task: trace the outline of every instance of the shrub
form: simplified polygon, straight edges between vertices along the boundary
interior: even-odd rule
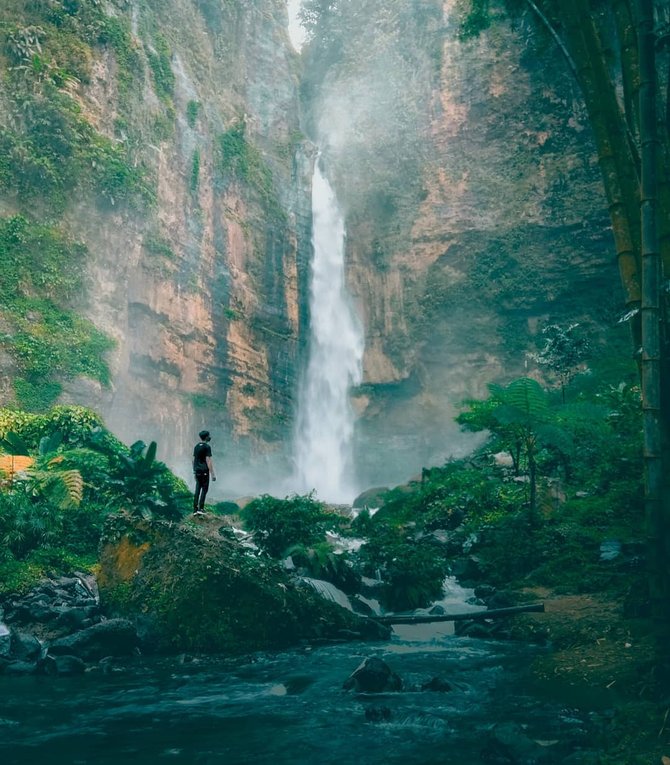
[[[253,531],[255,540],[272,557],[281,557],[290,546],[300,544],[308,546],[322,539],[326,526],[326,522],[333,516],[325,511],[323,503],[315,500],[312,495],[295,495],[282,499],[264,495],[254,500],[239,513],[247,528]]]

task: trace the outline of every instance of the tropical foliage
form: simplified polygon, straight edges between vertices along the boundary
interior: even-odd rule
[[[670,274],[670,197],[667,192],[670,163],[670,133],[667,122],[668,96],[666,77],[659,74],[670,16],[668,4],[659,0],[622,0],[613,4],[583,0],[508,0],[498,5],[482,0],[465,0],[460,5],[463,35],[473,37],[507,16],[516,19],[523,17],[542,46],[550,39],[578,84],[587,110],[604,183],[635,357],[639,360],[644,424],[645,513],[649,530],[649,587],[656,626],[659,665],[670,678],[670,611],[667,606],[670,589],[670,402],[666,392],[670,387],[670,335],[668,278]]]
[[[240,512],[247,528],[255,532],[254,539],[267,553],[274,557],[278,557],[286,553],[291,546],[300,545],[310,545],[322,539],[328,522],[333,523],[335,516],[326,511],[324,503],[314,499],[313,494],[303,496],[295,495],[281,499],[265,494],[250,503]]]
[[[48,569],[90,565],[95,561],[100,535],[105,518],[112,512],[122,511],[140,517],[180,518],[187,506],[188,487],[156,459],[156,442],[147,446],[140,441],[127,448],[106,429],[97,415],[81,407],[56,407],[42,415],[0,408],[0,546],[4,551],[0,558],[0,591],[27,583]]]

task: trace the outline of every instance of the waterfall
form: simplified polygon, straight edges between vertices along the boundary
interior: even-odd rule
[[[364,343],[361,324],[352,307],[345,287],[344,260],[345,239],[344,222],[334,193],[321,168],[321,161],[316,161],[314,171],[312,193],[313,241],[313,257],[311,269],[310,302],[311,327],[308,364],[300,393],[295,442],[296,481],[301,492],[315,490],[320,499],[335,502],[350,502],[356,493],[353,477],[352,444],[354,417],[349,398],[350,387],[361,382]]]

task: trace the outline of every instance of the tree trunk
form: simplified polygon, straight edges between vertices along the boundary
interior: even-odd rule
[[[657,84],[653,6],[653,0],[638,0],[640,68],[640,136],[642,163],[641,182],[641,234],[642,280],[641,311],[642,344],[641,367],[645,476],[645,511],[649,541],[649,573],[651,606],[658,648],[659,667],[666,679],[670,674],[670,518],[667,514],[667,503],[664,499],[663,432],[664,428],[661,397],[661,326],[660,299],[661,269],[657,225],[657,178],[658,156],[657,111]]]
[[[629,309],[638,308],[640,303],[639,222],[638,181],[635,172],[635,159],[631,152],[625,129],[626,122],[617,100],[615,86],[607,71],[598,33],[595,27],[588,0],[564,0],[563,17],[568,44],[578,68],[578,77],[591,123],[605,187],[626,304]],[[639,321],[634,318],[631,323],[635,352],[640,347]]]
[[[436,614],[432,615],[416,614],[374,616],[368,617],[383,624],[417,624],[439,622],[474,620],[495,618],[513,615],[526,612],[545,612],[544,603],[531,604],[494,609],[452,614]]]

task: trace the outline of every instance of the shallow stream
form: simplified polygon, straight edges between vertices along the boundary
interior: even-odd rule
[[[354,763],[358,765],[455,763],[564,763],[566,752],[579,750],[589,736],[581,713],[539,697],[529,690],[526,673],[532,649],[522,645],[455,637],[444,623],[430,633],[425,625],[414,635],[409,627],[386,643],[347,643],[232,659],[205,657],[142,658],[75,677],[30,676],[17,678],[0,677],[0,761],[3,765],[50,764],[184,763],[205,765],[256,763],[320,765]],[[402,678],[406,691],[360,696],[342,689],[343,683],[364,658],[379,656]],[[519,727],[541,754],[520,756],[513,745],[508,758],[503,745],[490,743],[494,727]],[[455,687],[449,691],[420,690],[422,685],[435,677],[445,678]]]

